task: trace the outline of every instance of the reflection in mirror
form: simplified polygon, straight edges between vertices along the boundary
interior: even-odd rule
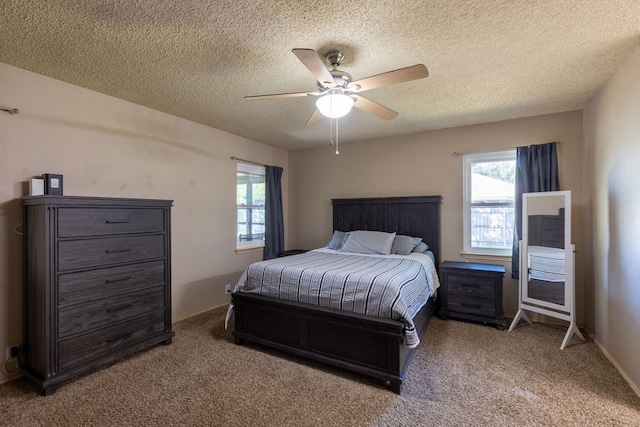
[[[527,257],[528,276],[527,297],[534,299],[564,306],[565,302],[565,274],[566,270],[565,253],[565,202],[564,195],[550,195],[546,197],[529,198],[527,206],[528,238]]]

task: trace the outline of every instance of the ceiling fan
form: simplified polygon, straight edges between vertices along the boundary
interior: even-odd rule
[[[340,50],[331,50],[324,57],[332,67],[331,71],[325,66],[320,56],[312,49],[297,48],[292,51],[317,80],[317,91],[309,92],[299,92],[246,96],[245,99],[250,100],[312,96],[318,97],[316,104],[316,109],[306,122],[305,126],[312,126],[317,125],[323,116],[337,118],[346,115],[354,107],[377,116],[386,120],[392,119],[398,115],[396,111],[363,97],[358,94],[368,90],[428,77],[428,71],[424,63],[372,76],[355,81],[349,73],[337,69],[345,56]]]

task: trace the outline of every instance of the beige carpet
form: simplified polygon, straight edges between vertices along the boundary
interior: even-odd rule
[[[582,342],[574,337],[565,351],[559,350],[565,329],[545,325],[523,326],[512,332],[500,331],[490,327],[451,320],[433,319],[408,371],[402,396],[395,395],[373,380],[252,345],[237,346],[232,342],[230,332],[223,329],[224,308],[219,308],[174,324],[176,334],[173,345],[157,347],[63,386],[54,395],[42,397],[27,380],[21,379],[0,386],[0,426],[111,426],[142,425],[219,426],[518,426],[540,425],[567,426],[640,426],[640,399],[591,341]]]

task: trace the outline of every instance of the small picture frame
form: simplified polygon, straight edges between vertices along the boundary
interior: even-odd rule
[[[63,196],[63,176],[60,174],[56,174],[46,173],[48,174],[43,174],[45,195],[54,195]]]
[[[44,195],[44,179],[40,178],[34,178],[29,181],[29,196],[39,196]]]

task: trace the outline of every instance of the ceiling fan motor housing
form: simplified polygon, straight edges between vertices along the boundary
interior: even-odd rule
[[[331,66],[335,67],[334,68],[339,66],[344,58],[344,54],[341,51],[337,50],[330,50],[325,56],[325,58]]]
[[[330,71],[330,72],[334,79],[335,85],[331,84],[329,85],[325,85],[317,81],[317,87],[322,93],[328,89],[332,89],[336,88],[341,89],[345,89],[346,91],[348,85],[352,82],[353,78],[349,73],[340,70],[334,69]]]

